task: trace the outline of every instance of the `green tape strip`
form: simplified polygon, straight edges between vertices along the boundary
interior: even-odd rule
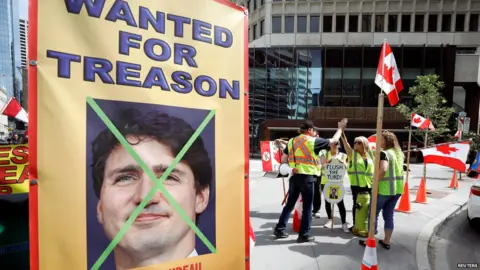
[[[179,214],[181,217],[191,228],[212,253],[216,253],[216,249],[188,216],[186,213],[165,188],[162,184],[182,159],[185,154],[210,121],[215,116],[216,110],[211,110],[210,112],[181,150],[161,177],[158,180],[155,175],[150,169],[142,160],[127,141],[97,104],[91,97],[87,97],[87,102],[117,139],[126,150],[137,162],[142,169],[155,184],[154,186],[143,200],[139,206],[135,209],[130,217],[105,250],[97,260],[91,269],[98,270],[122,238],[138,216],[157,191],[159,189],[168,201]]]

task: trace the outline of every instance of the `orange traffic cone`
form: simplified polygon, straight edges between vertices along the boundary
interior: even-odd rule
[[[417,194],[415,202],[417,203],[421,203],[426,204],[427,202],[426,189],[425,184],[425,180],[422,176],[421,182],[419,188],[417,192]]]
[[[378,266],[376,250],[376,240],[373,238],[368,238],[366,242],[366,245],[362,262],[362,265],[361,270],[378,270]]]
[[[400,199],[399,205],[398,206],[395,210],[400,212],[409,213],[411,212],[411,205],[410,201],[409,190],[408,181],[406,181],[404,187],[404,192]]]
[[[303,208],[302,205],[303,201],[300,195],[295,206],[293,221],[293,231],[297,233],[301,232],[300,231],[300,227],[302,215]]]
[[[458,171],[454,170],[452,178],[450,183],[449,188],[457,189],[458,187],[457,172]]]

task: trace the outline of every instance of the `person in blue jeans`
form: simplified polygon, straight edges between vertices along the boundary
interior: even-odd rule
[[[300,135],[289,140],[288,145],[285,149],[282,158],[282,163],[287,163],[292,169],[292,175],[289,180],[289,188],[287,202],[283,209],[273,233],[276,238],[287,238],[289,235],[285,232],[287,223],[298,199],[301,193],[303,201],[303,208],[299,234],[297,241],[299,243],[308,242],[312,242],[315,238],[309,234],[312,218],[312,211],[314,192],[314,183],[320,171],[319,162],[319,154],[321,150],[329,149],[331,143],[337,143],[340,139],[343,130],[346,127],[348,120],[343,118],[338,124],[338,129],[332,139],[315,138],[315,128],[312,121],[306,120],[301,126],[299,131]]]
[[[375,234],[377,234],[377,226],[379,213],[382,211],[384,222],[384,226],[385,236],[383,240],[379,240],[379,244],[389,251],[390,247],[390,241],[394,227],[394,210],[397,203],[404,191],[404,181],[403,177],[404,173],[403,167],[404,161],[404,156],[399,144],[396,136],[391,132],[387,131],[383,131],[381,136],[377,136],[377,139],[381,138],[381,146],[382,150],[380,156],[380,164],[378,188],[378,194],[376,207],[375,230]],[[365,241],[361,241],[360,244],[365,245]]]

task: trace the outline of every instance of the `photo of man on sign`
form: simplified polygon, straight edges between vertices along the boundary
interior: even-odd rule
[[[209,253],[201,241],[211,244],[215,241],[214,195],[213,188],[214,170],[213,148],[214,136],[213,118],[209,121],[204,131],[193,142],[180,161],[175,165],[176,157],[194,134],[196,130],[185,120],[165,111],[183,111],[185,115],[198,116],[198,111],[204,114],[209,111],[164,106],[100,100],[91,99],[89,105],[87,121],[103,120],[105,124],[100,132],[94,127],[96,136],[92,136],[87,149],[90,155],[92,192],[87,192],[98,198],[94,211],[95,225],[90,211],[87,215],[88,246],[97,245],[97,229],[100,224],[108,241],[118,241],[113,249],[115,267],[109,268],[104,264],[102,269],[130,269],[177,260]],[[98,262],[108,255],[108,242],[101,254],[88,251],[89,265]],[[114,117],[110,120],[102,115],[104,107],[112,109]],[[92,123],[88,122],[87,134]],[[169,172],[169,167],[172,163],[174,168]],[[206,148],[207,140],[210,150]],[[201,239],[196,239],[196,233]]]

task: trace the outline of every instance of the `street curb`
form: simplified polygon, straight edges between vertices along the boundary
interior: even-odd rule
[[[417,239],[416,248],[416,262],[418,270],[431,270],[428,254],[428,248],[430,240],[435,233],[437,229],[441,226],[452,217],[462,210],[463,206],[464,208],[468,202],[468,199],[461,203],[453,205],[441,214],[431,220],[421,231]]]

